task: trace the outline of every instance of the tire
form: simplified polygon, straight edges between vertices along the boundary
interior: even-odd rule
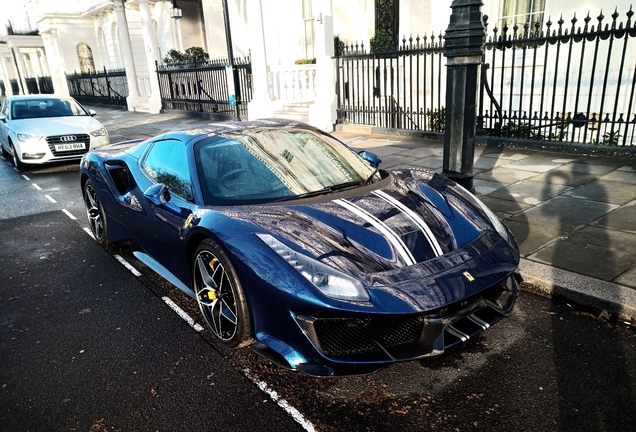
[[[104,211],[96,191],[91,181],[87,180],[84,186],[83,193],[86,209],[89,225],[94,238],[101,246],[106,246],[111,243],[107,239],[107,223]]]
[[[1,152],[3,157],[8,160],[9,159],[11,158],[11,154],[0,144]]]
[[[192,264],[193,286],[201,312],[211,330],[219,341],[228,348],[238,348],[247,346],[253,343],[250,332],[250,321],[248,308],[241,284],[227,256],[221,248],[210,239],[203,240],[196,250]]]
[[[18,157],[17,152],[13,144],[14,143],[10,143],[12,152],[12,158],[15,168],[19,171],[24,171],[27,167],[27,165],[20,161]]]

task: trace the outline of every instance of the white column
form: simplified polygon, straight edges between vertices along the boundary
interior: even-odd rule
[[[51,30],[43,33],[41,33],[47,55],[48,68],[51,76],[55,93],[61,95],[69,95],[68,83],[65,74],[65,67],[63,55],[60,48],[59,39],[56,29]]]
[[[315,34],[316,40],[315,44],[316,66],[316,87],[317,97],[315,103],[310,107],[309,118],[309,123],[316,127],[328,132],[333,131],[336,117],[335,70],[334,50],[333,11],[333,4],[332,0],[318,0],[313,4],[317,6],[314,15],[317,18],[315,24]]]
[[[156,71],[156,63],[158,60],[157,43],[150,11],[148,0],[138,0],[146,55],[147,62],[148,66],[151,95],[148,99],[150,112],[154,114],[160,113],[161,109],[161,100],[159,83]]]
[[[113,2],[116,14],[119,42],[119,48],[122,54],[128,84],[129,94],[127,98],[128,111],[134,111],[136,107],[145,102],[147,100],[140,95],[137,80],[137,75],[134,63],[132,48],[127,20],[125,12],[124,0],[114,0]]]
[[[4,82],[5,88],[5,93],[8,97],[13,95],[12,87],[10,81],[10,77],[7,71],[6,66],[6,58],[4,55],[0,55],[0,73],[2,73],[2,77]]]
[[[261,0],[248,0],[246,9],[247,13],[249,34],[252,41],[251,60],[254,91],[253,98],[248,104],[248,116],[249,120],[253,120],[263,118],[273,117],[274,113],[274,109],[271,97],[269,93],[268,77],[269,73],[267,64],[265,38],[262,14],[262,9]]]

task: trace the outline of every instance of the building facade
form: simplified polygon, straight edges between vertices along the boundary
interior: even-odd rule
[[[5,12],[6,29],[0,36],[0,78],[7,94],[29,93],[28,79],[50,76],[55,93],[68,94],[67,74],[125,69],[128,86],[127,109],[160,112],[161,100],[155,66],[170,50],[184,51],[190,47],[202,47],[212,59],[227,59],[227,50],[223,0],[15,0],[12,9]],[[425,35],[441,37],[449,22],[451,0],[226,0],[235,57],[251,56],[254,92],[249,108],[250,119],[276,115],[292,104],[305,108],[303,120],[329,130],[336,119],[334,36],[348,44],[366,45],[377,29],[383,29],[398,41]],[[598,2],[566,0],[485,0],[481,11],[489,17],[489,28],[540,23],[576,15],[582,19],[590,12],[596,14],[601,6]],[[617,9],[627,11],[631,7],[626,0],[615,0]],[[305,59],[316,59],[314,64],[294,64]]]

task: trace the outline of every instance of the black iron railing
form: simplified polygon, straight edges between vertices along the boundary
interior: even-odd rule
[[[574,17],[567,26],[562,18],[555,24],[549,20],[543,25],[537,23],[520,27],[493,29],[486,43],[477,110],[478,134],[513,138],[607,145],[636,145],[636,61],[636,44],[630,40],[636,37],[636,28],[632,21],[634,13],[631,9],[625,14],[626,22],[618,22],[620,15],[615,12],[608,21],[602,14],[595,18],[588,16],[580,22]],[[337,121],[400,129],[443,132],[445,116],[446,73],[442,35],[438,37],[403,40],[397,50],[384,53],[367,53],[363,45],[346,46],[342,55],[337,57]]]
[[[70,95],[81,102],[91,104],[101,104],[127,106],[128,86],[125,69],[107,71],[105,66],[103,72],[94,73],[70,74],[66,74]]]
[[[395,51],[379,53],[367,53],[363,44],[345,45],[342,56],[336,57],[337,73],[337,123],[348,122],[390,128],[440,131],[438,119],[445,93],[445,69],[442,63],[443,51],[442,35],[405,40],[402,41],[402,45]]]
[[[43,76],[37,78],[38,88],[39,86],[39,92],[42,94],[52,94],[54,93],[54,89],[52,79],[50,76]]]
[[[222,59],[203,62],[162,65],[157,64],[157,72],[161,94],[162,108],[169,109],[234,115],[235,110],[230,104],[226,68],[227,60]],[[242,117],[247,115],[247,103],[252,100],[253,86],[250,56],[240,59],[235,59],[236,71],[233,76],[234,80],[238,80],[240,90],[236,96],[236,101]]]
[[[615,12],[608,23],[602,14],[595,18],[588,16],[582,20],[582,27],[575,16],[568,25],[562,18],[556,24],[548,20],[543,29],[539,23],[530,26],[495,29],[486,44],[485,62],[487,66],[482,73],[482,102],[478,120],[484,134],[530,139],[609,145],[635,145],[634,132],[636,117],[633,103],[636,84],[636,45],[629,40],[636,37],[636,29],[631,22],[634,12],[630,9],[625,23],[618,23],[619,14]],[[488,98],[487,83],[494,94]]]

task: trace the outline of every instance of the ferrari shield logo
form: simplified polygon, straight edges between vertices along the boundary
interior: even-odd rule
[[[467,271],[462,274],[471,282],[474,281],[474,277],[468,272]]]

